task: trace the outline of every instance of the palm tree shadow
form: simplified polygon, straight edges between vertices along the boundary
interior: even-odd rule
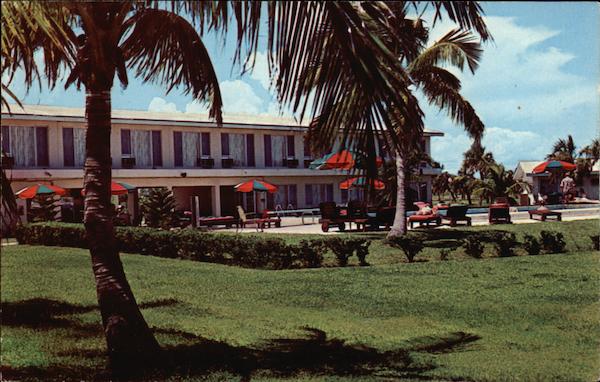
[[[242,381],[250,381],[254,375],[264,375],[285,378],[300,374],[317,376],[322,375],[350,376],[357,377],[370,375],[391,378],[410,378],[424,380],[432,379],[425,373],[435,368],[434,363],[415,362],[411,356],[411,352],[423,352],[436,354],[466,350],[471,343],[480,339],[478,336],[461,332],[452,333],[438,338],[430,337],[415,340],[416,345],[409,348],[384,351],[365,345],[347,343],[343,340],[328,337],[324,331],[315,328],[305,327],[306,336],[302,338],[278,338],[253,347],[237,347],[221,342],[198,338],[198,342],[190,345],[181,345],[164,348],[164,366],[154,377],[180,375],[201,375],[219,371],[225,371],[239,376]]]
[[[481,337],[463,332],[450,333],[444,336],[416,338],[411,341],[407,347],[385,351],[361,344],[350,344],[341,339],[331,338],[322,330],[305,326],[305,336],[298,338],[277,338],[252,346],[235,346],[227,343],[204,338],[186,332],[170,329],[154,328],[155,335],[178,345],[164,346],[159,358],[150,371],[132,371],[125,379],[144,380],[160,380],[192,376],[209,376],[214,373],[227,373],[243,381],[250,381],[254,376],[289,377],[300,375],[324,376],[328,375],[357,377],[364,376],[375,376],[389,378],[409,378],[421,380],[432,380],[428,372],[435,369],[435,365],[421,360],[415,362],[411,354],[418,353],[436,354],[467,350]],[[29,328],[33,327],[43,335],[44,331],[66,330],[73,336],[102,337],[101,325],[80,322],[72,316],[94,310],[97,306],[81,306],[53,300],[34,299],[16,302],[2,302],[3,325]],[[80,348],[64,349],[57,355],[71,360],[69,364],[54,364],[47,367],[16,367],[2,366],[3,377],[16,380],[111,380],[118,379],[103,367],[104,349],[91,349],[84,351]],[[156,307],[179,303],[175,300],[158,300],[145,305]]]

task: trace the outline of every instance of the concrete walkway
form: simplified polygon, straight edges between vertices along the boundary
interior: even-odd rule
[[[281,228],[266,228],[263,232],[274,233],[297,234],[311,234],[334,235],[340,232],[335,227],[326,233],[322,232],[320,223],[318,225],[318,218],[314,218],[314,224],[310,218],[304,218],[305,224],[303,224],[302,219],[298,217],[283,217]],[[562,221],[568,221],[594,219],[600,218],[600,207],[594,207],[590,208],[585,208],[569,209],[559,210],[562,214]],[[510,213],[513,224],[527,224],[538,223],[541,221],[530,219],[528,212],[512,212]],[[472,225],[477,226],[484,225],[488,225],[488,216],[486,212],[485,214],[476,214],[468,215],[472,217]],[[238,231],[245,233],[257,233],[256,227],[248,227]],[[212,232],[236,232],[236,229],[219,229]],[[357,228],[353,223],[351,228],[346,225],[346,232],[354,230]],[[450,227],[447,225],[443,225],[438,228],[445,228]]]

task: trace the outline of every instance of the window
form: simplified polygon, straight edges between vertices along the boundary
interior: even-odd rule
[[[254,134],[246,134],[246,140],[247,166],[250,167],[255,167],[255,155],[254,138]]]
[[[229,159],[233,159],[233,167],[245,167],[249,165],[248,156],[249,158],[250,153],[247,149],[247,143],[248,139],[246,134],[239,134],[221,133],[221,145],[223,158]],[[252,162],[254,162],[254,157],[253,153],[254,149],[252,142]]]
[[[288,136],[278,135],[264,135],[265,149],[265,167],[282,167],[286,165],[286,161],[288,157],[288,149],[290,146]],[[291,145],[293,149],[293,140]],[[292,151],[291,156],[294,155]],[[293,135],[291,138],[293,139]]]
[[[23,168],[30,167],[41,167],[49,165],[48,138],[48,132],[46,127],[4,126],[2,129],[2,147],[3,151],[11,154],[14,159],[14,166]]]
[[[153,131],[141,130],[135,130],[123,129],[121,132],[121,150],[123,156],[130,156],[135,158],[135,166],[139,168],[149,168],[157,166],[162,166],[161,132],[158,130]]]
[[[209,133],[188,132],[182,132],[174,131],[174,151],[175,167],[196,167],[198,164],[198,159],[210,157],[210,137]]]
[[[294,184],[290,185],[282,185],[278,186],[277,192],[273,194],[267,194],[267,208],[273,210],[279,206],[283,209],[295,209],[298,207],[297,200],[297,185]]]
[[[306,207],[317,207],[322,202],[333,201],[333,184],[305,184],[305,203]]]
[[[287,157],[290,158],[295,158],[295,138],[292,134],[292,136],[287,136]]]
[[[82,167],[85,162],[85,129],[77,128],[62,128],[63,148],[63,162],[65,167]]]

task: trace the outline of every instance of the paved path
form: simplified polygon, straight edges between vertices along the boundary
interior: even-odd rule
[[[305,222],[310,224],[303,224],[301,218],[293,217],[284,217],[282,220],[282,227],[278,228],[266,228],[265,232],[271,233],[312,234],[334,235],[339,232],[335,227],[326,233],[322,232],[321,227],[316,217],[314,225],[311,220],[305,218]],[[590,208],[567,209],[561,210],[562,214],[562,221],[567,221],[593,219],[600,218],[600,207],[594,207]],[[526,224],[539,223],[539,220],[533,220],[529,218],[528,212],[510,212],[511,218],[514,224]],[[483,225],[488,225],[488,216],[486,212],[485,214],[476,214],[470,215],[472,218],[472,224],[476,226]],[[257,233],[256,228],[252,227],[241,229],[240,232],[249,233]],[[222,231],[236,232],[236,229],[220,229],[215,231],[224,232]],[[444,225],[439,228],[445,228],[449,226]],[[351,229],[356,229],[354,223]]]

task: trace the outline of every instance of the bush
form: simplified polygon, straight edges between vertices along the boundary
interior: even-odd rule
[[[421,252],[424,247],[422,240],[418,237],[414,235],[410,234],[406,234],[401,236],[395,236],[387,240],[388,244],[394,247],[399,248],[403,251],[409,262],[413,262],[418,253]]]
[[[474,258],[482,258],[484,247],[483,243],[476,237],[468,237],[463,240],[462,244],[464,248],[465,253],[470,256]]]
[[[524,237],[523,247],[528,254],[534,256],[539,254],[541,250],[541,246],[540,242],[536,237],[532,235],[526,234]]]
[[[590,236],[590,240],[591,239],[593,243],[593,247],[596,251],[600,250],[600,235],[592,235],[594,236]]]
[[[496,249],[499,257],[510,257],[515,256],[514,250],[517,245],[517,242],[515,234],[510,232],[500,232],[496,234],[495,241]]]
[[[337,237],[332,237],[324,240],[325,246],[331,250],[336,257],[339,266],[345,266],[348,264],[348,260],[355,252],[359,260],[361,266],[369,265],[366,261],[366,256],[368,253],[368,247],[370,243],[366,239]]]
[[[309,268],[321,267],[326,253],[330,250],[335,255],[340,266],[346,266],[349,258],[355,253],[361,265],[368,265],[366,258],[370,241],[360,238],[351,238],[337,237],[308,240],[302,240],[297,244],[287,244],[282,238],[251,235],[239,235],[204,233],[194,229],[183,229],[175,231],[168,231],[145,227],[116,227],[115,231],[118,250],[124,252],[137,253],[141,255],[184,259],[198,261],[227,264],[253,268],[276,269]],[[35,223],[17,226],[16,237],[19,243],[87,248],[88,246],[83,225],[64,223]]]
[[[175,223],[176,217],[175,211],[176,205],[175,199],[172,191],[165,187],[159,188],[152,188],[147,196],[142,197],[140,204],[140,210],[147,225],[151,227],[167,229],[173,227]]]
[[[552,231],[544,231],[546,230],[540,232],[541,236],[542,246],[544,250],[548,253],[561,253],[565,251],[566,242],[565,244],[563,233]]]

